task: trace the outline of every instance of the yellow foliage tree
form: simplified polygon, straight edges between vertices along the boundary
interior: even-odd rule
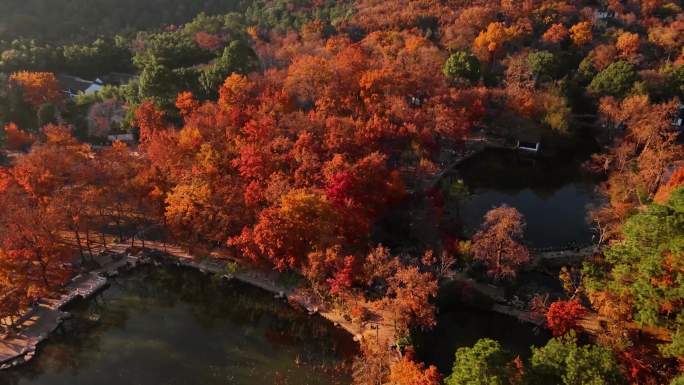
[[[618,38],[616,44],[616,48],[619,52],[619,56],[625,59],[629,60],[633,60],[637,58],[639,47],[639,35],[636,33],[627,32],[623,32]]]
[[[482,60],[493,61],[498,54],[503,51],[505,44],[517,38],[520,34],[520,30],[515,26],[506,27],[504,23],[498,22],[494,22],[489,24],[486,30],[480,32],[473,42],[473,52]]]
[[[586,45],[592,41],[592,25],[590,21],[585,21],[573,25],[570,29],[570,36],[572,40],[575,45],[580,47]]]
[[[49,72],[36,72],[23,71],[14,73],[10,77],[10,82],[19,86],[22,90],[24,94],[24,99],[27,103],[36,108],[43,104],[50,102],[57,102],[60,98],[61,94],[59,84],[54,74]]]

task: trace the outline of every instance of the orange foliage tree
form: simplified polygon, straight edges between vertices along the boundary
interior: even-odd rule
[[[249,97],[248,93],[252,85],[246,76],[234,73],[227,77],[224,83],[219,90],[219,104],[226,107],[236,106],[237,107],[242,107]]]
[[[671,121],[677,107],[676,101],[672,101],[656,104],[650,102],[648,96],[642,95],[629,96],[620,103],[611,97],[603,98],[600,103],[600,112],[604,120],[613,125],[621,124],[627,128],[624,133],[615,137],[613,145],[608,153],[594,156],[590,164],[593,169],[608,174],[608,181],[602,185],[603,192],[609,199],[609,204],[593,213],[604,233],[602,238],[609,239],[618,233],[620,223],[630,215],[635,207],[654,197],[666,171],[670,169],[673,162],[682,156],[682,148],[675,143],[677,135],[672,126]]]
[[[88,169],[84,165],[88,164],[91,153],[90,146],[79,143],[71,134],[69,127],[48,125],[43,130],[46,137],[46,142],[33,147],[28,154],[19,158],[13,169],[13,173],[18,183],[29,193],[38,198],[46,198],[57,195],[60,189],[72,185],[85,183],[87,174],[83,173]]]
[[[161,130],[165,127],[164,114],[152,101],[148,100],[142,102],[140,106],[135,111],[135,118],[134,123],[140,128],[140,142],[144,144],[149,141],[154,133]]]
[[[624,32],[619,35],[615,46],[619,53],[620,57],[631,61],[636,59],[638,54],[640,38],[638,34],[629,32]]]
[[[481,31],[479,35],[475,39],[473,43],[473,51],[482,61],[492,61],[504,50],[506,43],[510,42],[517,38],[521,32],[516,26],[511,26],[507,27],[504,23],[498,22],[493,22],[488,25],[486,30]]]
[[[684,46],[684,20],[678,18],[668,23],[659,23],[649,28],[648,35],[649,41],[661,47],[669,55],[674,54],[681,50],[682,46]]]
[[[581,47],[586,45],[592,41],[592,26],[591,22],[587,21],[583,21],[576,24],[572,26],[569,30],[571,39],[573,43],[577,46]]]
[[[8,123],[4,128],[4,132],[6,143],[7,149],[17,151],[23,151],[28,149],[32,145],[35,140],[34,136],[20,129],[16,124],[12,123]]]
[[[543,34],[542,38],[545,42],[554,43],[560,43],[566,40],[570,35],[568,29],[561,23],[557,23],[549,27],[547,31]]]
[[[520,243],[525,225],[524,217],[514,208],[503,205],[487,212],[480,230],[473,236],[471,249],[475,259],[484,263],[490,276],[497,280],[514,278],[519,268],[529,261],[529,253],[526,247]]]
[[[525,226],[525,221],[522,215],[515,208],[504,205],[493,209],[485,214],[482,226],[473,238],[471,249],[476,260],[483,262],[487,268],[487,273],[496,280],[515,278],[518,269],[530,260],[530,255],[525,246],[520,243]]]
[[[36,108],[45,103],[57,103],[61,98],[61,88],[54,74],[49,72],[36,72],[22,71],[13,73],[10,77],[10,82],[16,85],[22,89],[25,101],[32,106]]]
[[[395,325],[400,333],[405,333],[411,325],[425,329],[433,327],[436,323],[434,305],[430,303],[430,299],[436,296],[437,292],[437,284],[436,280],[432,274],[428,272],[421,272],[416,266],[411,267],[399,267],[393,275],[389,277],[388,282],[387,296],[385,298],[385,308],[392,316],[395,322]]]
[[[393,363],[390,367],[389,383],[395,385],[437,385],[441,384],[441,376],[436,367],[432,366],[425,368],[424,364],[413,361],[410,354],[405,354],[400,360]]]
[[[264,210],[260,215],[258,221],[252,230],[245,228],[240,236],[231,240],[231,244],[239,247],[245,255],[257,261],[263,258],[269,259],[278,270],[300,267],[309,253],[316,250],[325,250],[326,246],[333,246],[339,222],[332,207],[325,197],[320,194],[303,190],[294,190],[283,196],[279,206]]]
[[[0,234],[0,286],[9,289],[14,301],[6,302],[0,299],[5,306],[0,305],[0,310],[4,312],[1,316],[11,316],[32,301],[52,293],[62,285],[71,275],[72,252],[59,237],[59,233],[67,219],[62,208],[45,201],[37,199],[26,192],[11,174],[5,174],[3,188],[0,192],[0,199],[3,203],[3,210],[0,210],[0,226],[3,230]]]
[[[199,102],[195,99],[193,94],[190,92],[182,92],[177,95],[176,104],[175,102],[176,107],[180,112],[181,116],[186,116],[190,114],[194,111],[199,107]],[[146,126],[149,123],[145,123]]]

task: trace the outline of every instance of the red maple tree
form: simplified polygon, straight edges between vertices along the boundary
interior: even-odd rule
[[[577,300],[570,300],[568,301],[556,301],[550,305],[546,315],[547,321],[547,326],[552,332],[554,336],[560,336],[565,334],[572,330],[579,330],[578,322],[581,318],[581,317],[587,313],[587,309]]]

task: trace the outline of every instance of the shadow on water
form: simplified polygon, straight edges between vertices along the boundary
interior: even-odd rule
[[[65,324],[65,332],[54,336],[43,346],[35,359],[28,365],[0,373],[0,385],[59,385],[86,384],[90,385],[149,384],[179,385],[192,384],[264,384],[321,385],[350,383],[344,365],[358,350],[351,336],[319,317],[311,317],[275,299],[268,293],[244,284],[218,281],[188,269],[169,267],[164,268],[143,268],[119,278],[95,300],[81,301],[68,309],[74,317]]]
[[[530,345],[540,346],[544,345],[549,337],[546,331],[540,330],[530,324],[522,323],[512,317],[484,310],[464,306],[459,309],[454,309],[440,313],[437,326],[428,333],[419,333],[413,336],[418,358],[429,364],[436,366],[442,374],[447,375],[451,373],[456,350],[461,347],[472,347],[480,338],[489,338],[499,341],[504,348],[524,358],[530,356]]]
[[[415,194],[400,205],[387,212],[375,226],[372,236],[373,242],[385,244],[395,250],[418,252],[424,249],[439,247],[447,241],[472,237],[479,227],[486,212],[494,207],[504,204],[517,208],[525,217],[527,225],[524,237],[527,244],[534,248],[561,248],[592,243],[594,235],[588,212],[599,200],[596,189],[601,180],[584,169],[583,164],[596,149],[595,143],[590,142],[581,150],[558,150],[545,156],[533,157],[522,155],[515,151],[500,149],[488,149],[467,160],[441,178],[435,190],[422,194]]]
[[[477,294],[461,284],[451,284],[441,288],[436,304],[439,310],[436,327],[431,330],[424,332],[418,331],[413,333],[412,338],[416,349],[417,357],[428,364],[436,366],[443,375],[447,375],[451,373],[456,350],[462,347],[472,347],[480,338],[489,338],[499,341],[504,348],[523,358],[528,358],[531,353],[530,346],[543,346],[551,337],[548,331],[529,323],[524,323],[513,317],[488,310],[493,303],[492,300]]]

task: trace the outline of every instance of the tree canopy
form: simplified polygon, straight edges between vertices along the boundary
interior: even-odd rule
[[[532,347],[532,356],[530,360],[530,367],[528,377],[531,384],[552,384],[577,385],[592,384],[601,385],[622,384],[623,380],[618,363],[609,349],[596,345],[579,345],[573,332],[572,333],[563,337],[552,338],[544,347],[538,348]]]
[[[600,95],[608,95],[618,97],[625,96],[637,79],[638,75],[633,65],[624,61],[618,61],[611,64],[593,78],[588,89]]]
[[[512,362],[514,357],[500,345],[497,341],[489,339],[481,339],[472,347],[466,347],[460,348],[456,351],[452,374],[445,379],[445,385],[505,385],[512,384],[514,369]]]
[[[464,51],[459,51],[450,55],[444,65],[443,72],[447,78],[453,81],[457,80],[476,81],[480,76],[480,64],[476,57],[469,53]]]

